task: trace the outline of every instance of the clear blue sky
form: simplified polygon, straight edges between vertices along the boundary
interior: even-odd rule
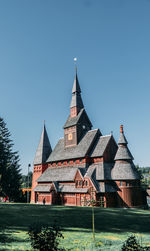
[[[81,88],[83,101],[87,112],[93,124],[93,128],[99,128],[104,135],[113,131],[114,138],[118,141],[120,124],[124,125],[125,133],[129,143],[129,147],[135,159],[134,163],[143,166],[150,166],[150,0],[31,0],[10,0],[4,1],[0,0],[0,114],[5,120],[10,131],[15,145],[15,150],[19,151],[22,170],[26,174],[28,162],[32,164],[43,126],[43,120],[47,121],[46,126],[50,141],[53,149],[60,137],[63,137],[63,126],[68,116],[75,70],[73,60],[74,56],[78,58],[78,75]]]

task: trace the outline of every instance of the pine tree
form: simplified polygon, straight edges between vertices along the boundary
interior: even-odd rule
[[[13,151],[13,145],[14,145],[10,137],[11,136],[9,131],[6,126],[6,124],[2,118],[0,116],[0,195],[3,196],[8,196],[9,200],[17,201],[19,199],[21,182],[21,176],[20,171],[19,158],[18,153]]]

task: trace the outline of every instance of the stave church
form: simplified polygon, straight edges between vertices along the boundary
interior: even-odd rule
[[[117,144],[113,136],[114,135],[102,135],[100,129],[92,129],[92,123],[84,107],[81,95],[81,91],[76,70],[73,84],[70,108],[70,113],[63,127],[64,131],[64,137],[60,138],[53,150],[51,146],[46,129],[45,124],[44,125],[40,140],[35,154],[31,196],[31,203],[41,204],[81,206],[90,206],[93,201],[96,206],[107,207],[142,207],[146,206],[146,198],[145,193],[142,189],[140,181],[140,175],[133,162],[133,157],[128,147],[128,143],[123,130],[123,125],[120,126],[120,137]]]

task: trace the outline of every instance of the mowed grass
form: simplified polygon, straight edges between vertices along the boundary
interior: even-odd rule
[[[89,207],[79,207],[38,205],[22,204],[0,204],[0,232],[1,230],[0,239],[0,250],[32,250],[30,244],[29,238],[27,233],[29,226],[36,222],[51,225],[56,224],[61,227],[64,237],[60,245],[68,249],[77,251],[84,250],[90,251],[95,250],[101,250],[105,251],[109,250],[120,251],[124,240],[132,233],[136,235],[139,241],[145,245],[150,246],[150,210],[122,209],[94,208],[95,216],[95,243],[93,243],[92,226],[92,209]]]

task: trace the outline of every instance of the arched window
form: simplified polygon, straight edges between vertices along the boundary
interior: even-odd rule
[[[87,187],[88,185],[88,181],[86,179],[85,184]]]

